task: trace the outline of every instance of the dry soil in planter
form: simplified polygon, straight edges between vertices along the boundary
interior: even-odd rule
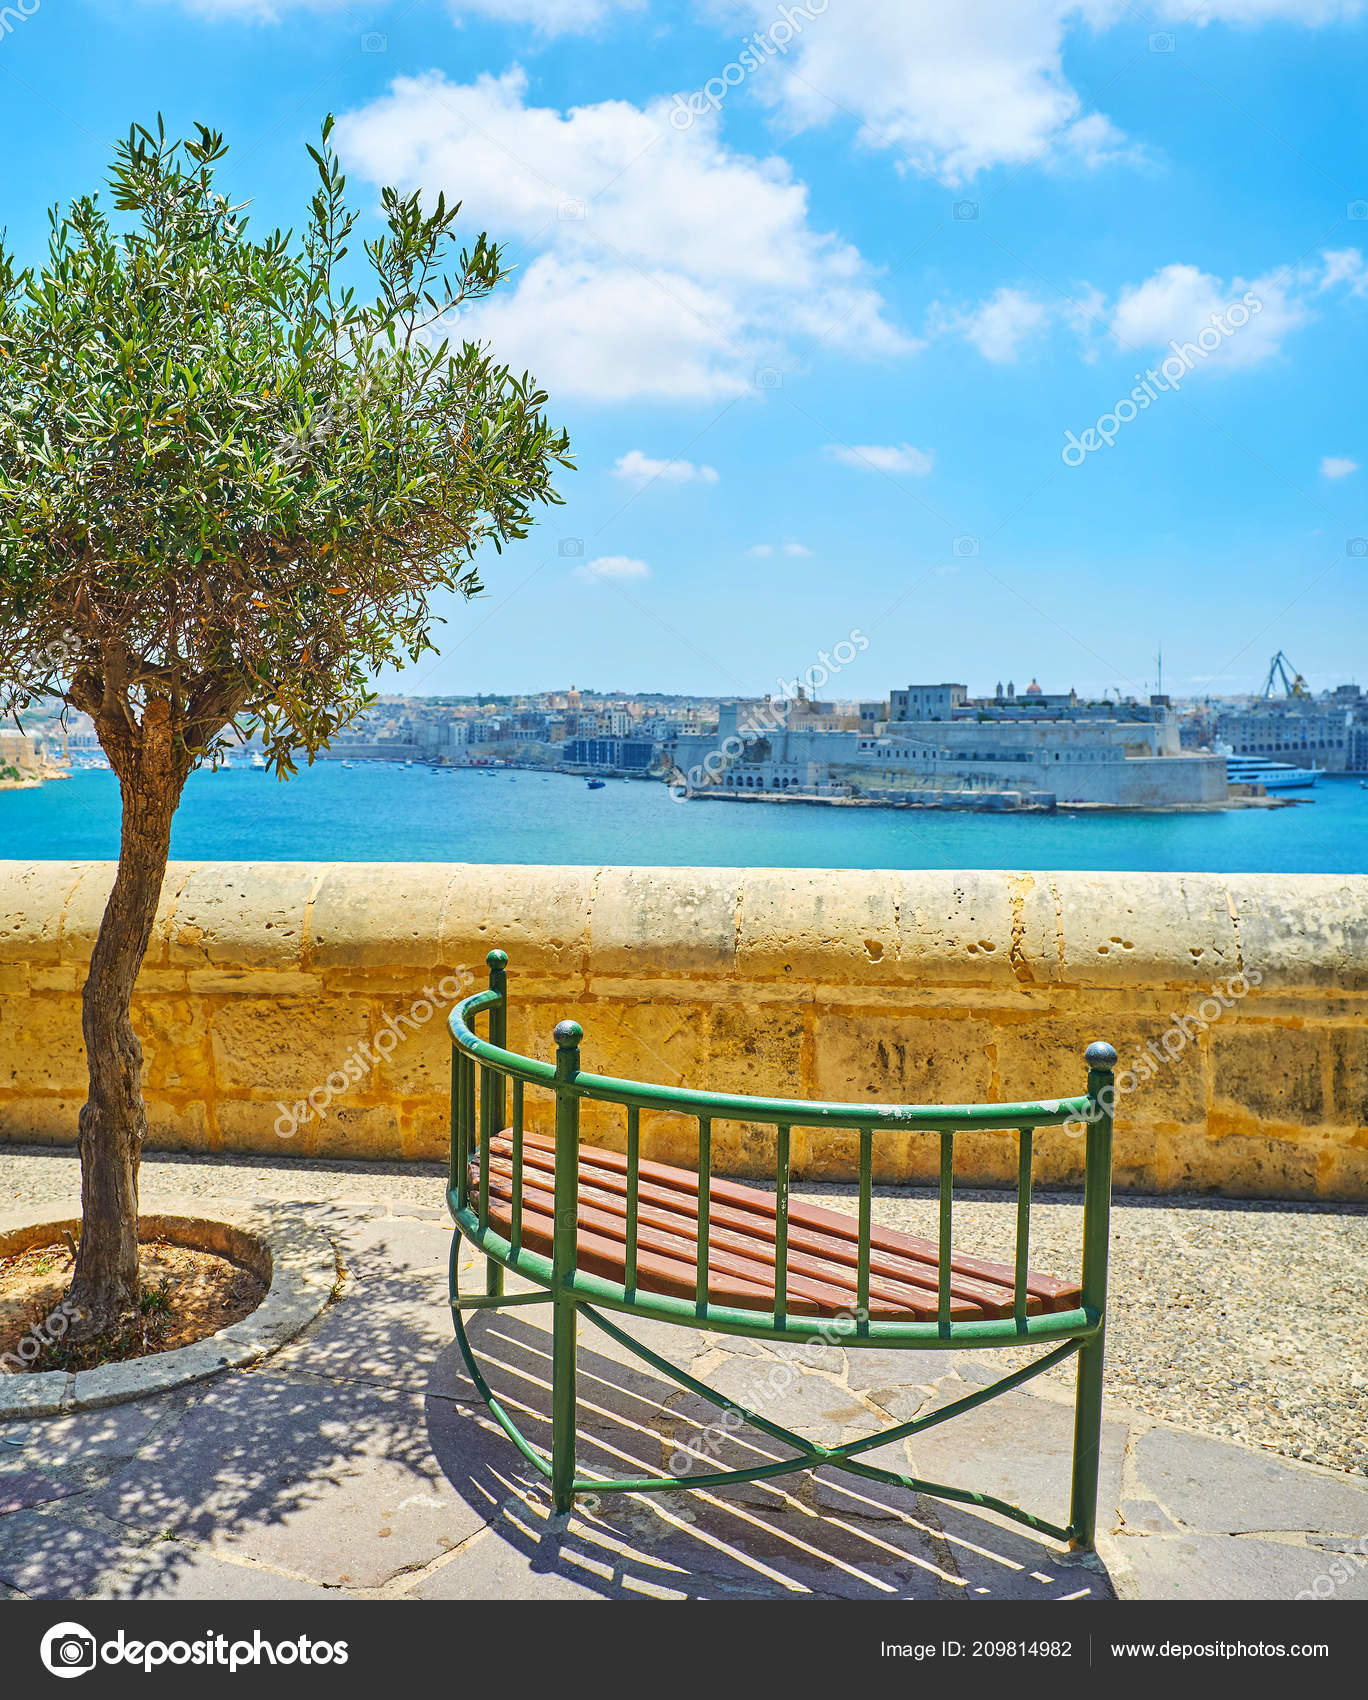
[[[105,1362],[119,1362],[188,1346],[248,1317],[260,1304],[268,1288],[261,1276],[219,1255],[155,1239],[143,1244],[140,1265],[145,1307],[140,1326],[130,1329],[113,1352],[102,1346],[87,1346],[77,1358],[65,1339],[67,1325],[61,1304],[72,1275],[73,1260],[65,1243],[28,1249],[0,1261],[0,1369],[11,1374],[50,1369],[84,1370]]]

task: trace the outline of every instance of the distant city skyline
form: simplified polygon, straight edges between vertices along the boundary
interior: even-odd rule
[[[769,0],[669,5],[618,0],[421,0],[354,11],[312,0],[163,0],[120,8],[72,0],[11,13],[0,37],[0,137],[14,161],[4,219],[21,264],[43,254],[48,206],[99,187],[114,139],[134,120],[221,126],[233,148],[225,177],[260,229],[297,224],[315,178],[304,148],[328,107],[367,237],[382,182],[464,201],[463,228],[507,242],[513,278],[456,327],[535,375],[570,432],[579,467],[528,539],[481,561],[490,594],[470,607],[444,602],[443,653],[378,682],[416,694],[530,689],[558,673],[714,696],[758,694],[858,624],[871,644],[841,677],[851,699],[954,666],[977,689],[1029,666],[1049,688],[1148,694],[1161,641],[1173,693],[1256,690],[1274,650],[1288,650],[1316,690],[1368,675],[1368,450],[1360,373],[1368,368],[1368,99],[1360,69],[1368,26],[1352,0],[1152,0],[1144,11],[1041,0],[867,0],[778,8]]]

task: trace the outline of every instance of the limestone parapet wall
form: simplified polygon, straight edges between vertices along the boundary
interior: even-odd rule
[[[1129,1189],[1368,1199],[1368,878],[997,872],[881,872],[379,864],[173,864],[136,998],[152,1144],[160,1148],[373,1158],[434,1158],[445,1152],[449,1051],[442,1015],[463,969],[483,983],[485,952],[500,945],[511,958],[510,1044],[546,1058],[555,1021],[572,1014],[585,1026],[584,1066],[595,1071],[718,1089],[865,1102],[961,1102],[1063,1095],[1082,1090],[1084,1044],[1107,1037],[1122,1055],[1116,1179]],[[0,862],[0,1140],[70,1143],[85,1090],[79,991],[113,872],[110,864]],[[805,1176],[849,1177],[856,1156],[854,1136],[794,1130],[794,1162]],[[718,1166],[735,1173],[764,1173],[772,1146],[764,1130],[719,1123],[713,1134]],[[925,1179],[935,1171],[931,1140],[909,1133],[875,1143],[882,1179]],[[980,1134],[957,1142],[957,1169],[968,1179],[1009,1179],[1015,1142]],[[688,1161],[693,1127],[675,1117],[642,1117],[648,1154]],[[1040,1137],[1039,1181],[1077,1179],[1082,1143],[1059,1132]],[[620,1143],[622,1112],[595,1107],[585,1130]]]

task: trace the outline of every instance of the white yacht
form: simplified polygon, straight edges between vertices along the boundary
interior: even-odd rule
[[[1322,771],[1314,767],[1306,768],[1262,758],[1228,755],[1227,760],[1227,778],[1229,784],[1254,784],[1269,790],[1312,787],[1318,782]]]

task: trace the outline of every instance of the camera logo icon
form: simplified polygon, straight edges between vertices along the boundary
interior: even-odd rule
[[[1346,552],[1349,556],[1361,558],[1368,557],[1368,538],[1357,537],[1348,539],[1346,543]]]
[[[974,536],[962,536],[952,539],[952,551],[955,557],[968,558],[977,557],[980,552],[980,539]]]
[[[1368,220],[1368,200],[1357,199],[1348,203],[1346,211],[1348,219],[1355,221],[1361,221]]]
[[[758,389],[776,389],[782,387],[783,375],[781,369],[773,367],[763,367],[756,370],[754,382]]]
[[[1165,32],[1150,34],[1148,40],[1149,51],[1156,53],[1173,53],[1176,49],[1176,38],[1173,33]]]
[[[362,54],[373,54],[386,52],[388,47],[388,38],[386,34],[379,32],[367,32],[362,34],[360,40]]]
[[[51,1674],[64,1678],[79,1676],[94,1668],[96,1661],[96,1640],[83,1626],[73,1622],[61,1622],[52,1627],[44,1634],[40,1647],[40,1656],[45,1667]]]
[[[559,540],[558,547],[558,554],[563,558],[582,558],[585,552],[583,539],[576,537],[566,537]]]
[[[953,203],[952,214],[954,221],[973,221],[979,218],[979,202],[965,200]]]

